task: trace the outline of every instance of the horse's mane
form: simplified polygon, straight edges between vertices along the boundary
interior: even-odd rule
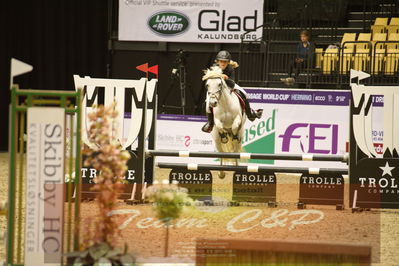
[[[222,69],[218,66],[212,66],[211,68],[204,70],[204,77],[203,75],[202,80],[207,80],[213,78],[223,78],[223,73]]]

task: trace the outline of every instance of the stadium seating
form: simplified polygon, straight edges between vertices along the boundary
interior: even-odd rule
[[[386,51],[385,47],[385,43],[379,43],[381,42],[385,42],[387,39],[387,34],[385,33],[374,33],[373,36],[372,46],[374,50],[373,51],[372,58],[373,62],[372,67],[373,65],[372,74],[379,74],[383,72],[383,68],[385,55]]]
[[[388,24],[388,18],[376,18],[374,25],[371,26],[371,30],[373,34],[377,33],[381,33],[385,32],[385,29]]]
[[[397,84],[399,80],[399,17],[396,9],[377,4],[378,13],[372,10],[364,13],[357,11],[349,12],[347,23],[331,27],[324,24],[317,24],[317,26],[305,27],[311,34],[311,40],[315,46],[314,54],[312,62],[299,71],[299,75],[296,78],[296,83],[308,87],[324,85],[327,87],[332,84],[341,87],[348,85],[350,68],[372,74],[369,82],[377,84]],[[295,25],[282,26],[279,22],[277,14],[270,12],[274,17],[264,30],[266,53],[265,51],[264,67],[248,67],[243,76],[244,71],[240,70],[240,81],[254,80],[251,78],[242,78],[251,76],[258,69],[264,69],[259,72],[264,74],[264,80],[259,73],[257,81],[267,84],[281,81],[288,74],[287,66],[297,54],[296,48],[298,43],[298,33],[302,27]],[[248,65],[253,66],[253,59],[248,54],[255,53],[240,47],[241,60],[248,57]],[[399,7],[399,3],[393,7]],[[274,33],[280,33],[279,37]],[[379,13],[381,17],[376,17]]]
[[[357,42],[355,45],[355,54],[353,58],[353,69],[363,71],[368,71],[368,68],[370,60],[370,51],[371,47],[370,43],[371,39],[371,33],[360,33],[358,37]]]
[[[387,42],[386,47],[387,54],[384,60],[385,62],[385,66],[384,73],[387,75],[392,75],[398,72],[399,56],[399,33],[391,33],[390,35],[389,33],[388,41],[391,41],[391,43]]]
[[[342,36],[340,51],[335,47],[329,47],[323,52],[319,49],[316,50],[316,66],[321,69],[323,74],[331,74],[335,73],[344,74],[348,74],[351,68],[357,70],[370,72],[373,74],[379,74],[394,75],[399,69],[399,18],[393,17],[388,25],[388,18],[376,18],[374,25],[372,25],[372,33],[359,33],[356,40],[356,33],[346,33]]]
[[[343,47],[342,52],[343,58],[345,58],[345,64],[346,65],[341,67],[341,71],[347,71],[347,70],[349,66],[351,54],[353,54],[354,48],[354,43],[347,43],[350,42],[354,42],[356,39],[356,33],[345,33],[342,39],[341,43],[341,47]],[[336,70],[338,59],[338,49],[336,48],[330,48],[325,51],[323,57],[322,55],[323,69],[323,73],[326,74],[330,74]]]
[[[392,18],[391,19],[390,24],[386,26],[386,32],[388,35],[388,36],[393,33],[399,33],[399,19],[398,17],[394,17]]]
[[[355,49],[356,33],[345,33],[342,40],[341,45],[341,52],[340,69],[340,73],[343,74],[347,74],[351,66],[351,63],[353,59],[353,54]],[[349,42],[351,43],[346,43]]]

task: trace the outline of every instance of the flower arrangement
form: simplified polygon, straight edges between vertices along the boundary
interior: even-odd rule
[[[117,243],[117,238],[120,234],[116,218],[108,215],[116,206],[118,195],[121,191],[122,187],[122,179],[127,169],[126,164],[130,157],[128,151],[122,151],[120,143],[117,139],[115,120],[117,114],[115,103],[107,107],[101,106],[95,106],[93,112],[89,113],[88,117],[91,124],[88,133],[89,142],[96,144],[91,147],[85,146],[82,153],[86,156],[83,166],[90,167],[97,169],[97,175],[94,179],[95,184],[92,189],[97,192],[96,202],[98,206],[99,214],[93,219],[86,223],[87,228],[85,228],[83,236],[83,243],[81,247],[82,251],[69,254],[67,256],[75,259],[74,263],[81,263],[85,265],[92,265],[98,263],[110,263],[113,265],[132,265],[134,262],[134,257],[127,253],[127,246],[122,250],[116,247]],[[94,231],[93,228],[90,224],[94,224]]]
[[[145,193],[146,197],[149,201],[153,203],[154,208],[157,218],[164,222],[166,228],[165,249],[164,254],[166,258],[168,255],[169,231],[169,227],[172,221],[180,217],[180,216],[187,206],[191,206],[193,204],[193,200],[188,196],[186,188],[180,187],[175,183],[169,184],[168,180],[164,180],[160,185],[157,181],[154,181],[153,185],[148,188]]]

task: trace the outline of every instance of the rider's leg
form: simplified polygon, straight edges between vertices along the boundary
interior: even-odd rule
[[[214,118],[212,110],[209,106],[209,103],[208,98],[207,96],[206,103],[206,112],[208,120],[208,122],[202,127],[202,131],[208,133],[210,133],[212,130],[214,126]]]
[[[235,84],[234,89],[237,89],[242,97],[245,103],[245,112],[247,116],[250,121],[254,121],[257,118],[261,118],[261,117],[263,113],[263,109],[259,109],[255,111],[256,110],[251,109],[250,104],[247,98],[247,95],[244,89],[239,86],[240,85]]]

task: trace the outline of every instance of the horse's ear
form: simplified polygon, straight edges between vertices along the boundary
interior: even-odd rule
[[[208,69],[204,69],[203,72],[204,74],[202,78],[203,81],[207,79],[207,75],[206,75],[208,71]]]

